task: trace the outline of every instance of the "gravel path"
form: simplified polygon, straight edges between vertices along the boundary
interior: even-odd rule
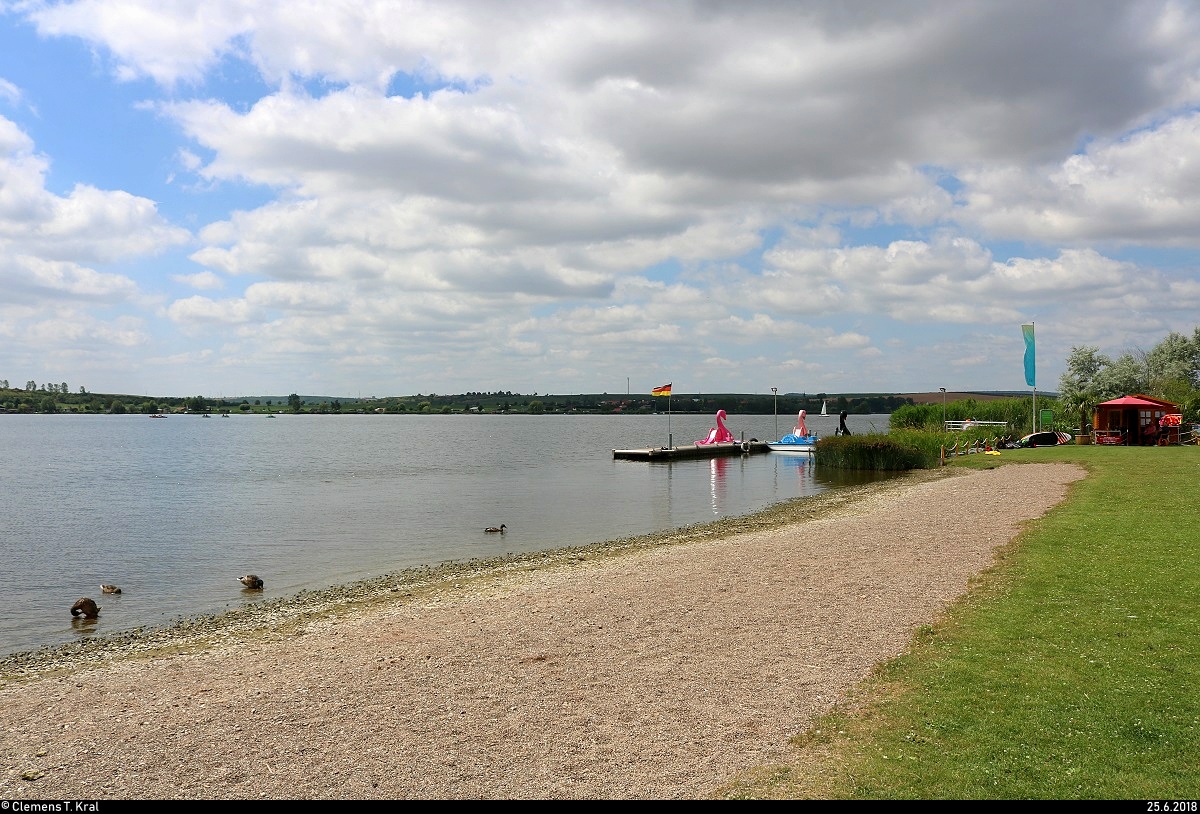
[[[916,627],[932,622],[1023,526],[1058,503],[1084,471],[1072,465],[1030,463],[977,471],[949,468],[781,505],[761,515],[644,538],[431,575],[392,577],[158,632],[127,636],[86,649],[0,659],[0,799],[704,799],[741,770],[787,759],[789,737],[805,729],[879,663],[904,651]]]

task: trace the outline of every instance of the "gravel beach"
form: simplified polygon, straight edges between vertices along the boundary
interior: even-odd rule
[[[0,799],[707,799],[741,771],[788,759],[788,738],[804,730],[882,662],[905,651],[916,628],[935,621],[1027,523],[1059,503],[1085,471],[1074,465],[1029,463],[974,471],[949,467],[781,504],[760,514],[578,549],[406,572],[151,630],[142,630],[0,659]]]

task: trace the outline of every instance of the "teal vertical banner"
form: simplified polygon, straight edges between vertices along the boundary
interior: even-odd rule
[[[1024,364],[1024,372],[1027,385],[1031,387],[1036,387],[1035,363],[1035,342],[1034,323],[1021,325],[1025,343]]]

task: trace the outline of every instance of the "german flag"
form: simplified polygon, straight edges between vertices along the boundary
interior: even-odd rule
[[[658,397],[659,396],[671,396],[672,390],[672,384],[669,383],[662,386],[653,388],[652,391],[652,396]]]

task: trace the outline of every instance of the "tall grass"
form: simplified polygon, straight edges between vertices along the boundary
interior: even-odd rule
[[[983,421],[1003,421],[1008,423],[1007,432],[1017,438],[1033,432],[1033,398],[1029,397],[980,401],[972,399],[959,400],[945,404],[945,421],[964,421],[968,419]],[[942,431],[944,427],[943,420],[943,404],[904,404],[890,415],[890,425],[891,429],[921,429],[929,431]],[[1060,430],[1071,432],[1075,429],[1071,421],[1077,421],[1077,416],[1061,416],[1056,399],[1040,396],[1037,400],[1037,411],[1050,410],[1054,420],[1051,426],[1039,425],[1038,430]]]
[[[870,434],[851,436],[838,436],[823,438],[817,442],[816,453],[823,467],[880,471],[904,471],[921,468],[933,468],[941,465],[943,453],[959,448],[964,449],[969,446],[993,448],[997,445],[998,436],[979,431],[973,433],[902,429],[892,429],[888,434]]]
[[[918,632],[908,653],[882,666],[861,689],[862,708],[826,715],[800,740],[796,764],[782,767],[727,796],[837,799],[1046,800],[1195,800],[1200,792],[1200,588],[1200,509],[1195,497],[1200,451],[1194,448],[1062,446],[956,459],[954,466],[1020,465],[1024,462],[1076,462],[1090,470],[1064,503],[1034,523],[941,621]]]
[[[937,464],[937,454],[932,458],[922,449],[909,443],[897,433],[838,436],[822,438],[817,442],[816,455],[822,467],[877,471],[905,471],[917,468],[928,468]],[[910,433],[914,438],[920,434]]]
[[[992,448],[1002,442],[1015,440],[1033,431],[1033,398],[1015,398],[983,401],[959,400],[946,405],[938,404],[903,405],[891,414],[889,433],[823,438],[818,442],[817,453],[822,465],[837,468],[882,471],[902,471],[917,468],[930,468],[940,465],[943,451],[967,447]],[[1006,423],[1006,427],[988,426],[965,431],[946,431],[942,415],[948,421],[974,420]],[[1045,398],[1038,401],[1038,411],[1047,410],[1056,415],[1057,400]],[[1040,430],[1061,429],[1062,421],[1049,426],[1038,425]]]

